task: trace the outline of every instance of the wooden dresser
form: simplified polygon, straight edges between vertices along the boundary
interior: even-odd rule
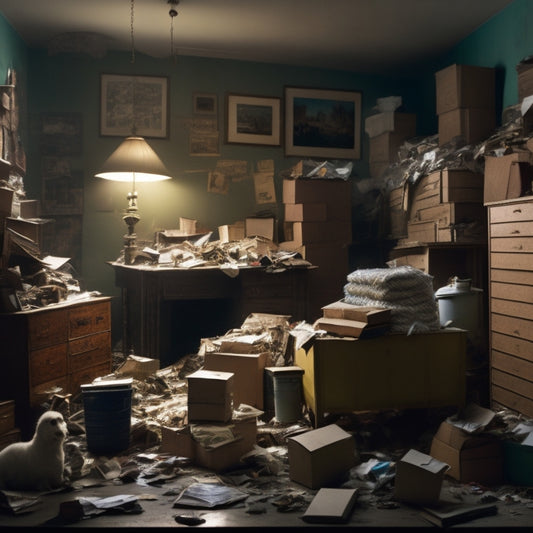
[[[517,411],[528,417],[533,417],[533,195],[515,199],[488,203],[489,241],[489,301],[490,383],[492,403],[501,405]]]
[[[21,428],[23,440],[32,436],[35,419],[39,406],[48,399],[50,391],[56,390],[60,394],[78,394],[80,384],[90,382],[96,377],[108,374],[111,370],[111,309],[109,297],[99,297],[67,303],[63,303],[33,310],[0,315],[0,400],[15,400],[15,416],[17,427]]]

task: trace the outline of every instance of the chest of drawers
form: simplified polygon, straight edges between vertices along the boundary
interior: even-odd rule
[[[99,297],[71,303],[64,303],[33,310],[0,315],[0,399],[15,400],[15,416],[17,425],[21,430],[24,438],[31,438],[35,416],[40,405],[54,392],[61,394],[77,394],[81,383],[88,383],[97,377],[111,372],[111,310],[109,297]]]
[[[529,417],[533,417],[533,196],[487,204],[489,227],[489,302],[491,398],[493,402],[515,410]]]

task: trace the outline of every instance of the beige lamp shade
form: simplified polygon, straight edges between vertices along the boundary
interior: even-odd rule
[[[151,182],[165,180],[171,178],[170,173],[157,155],[143,137],[132,136],[126,138],[110,156],[104,163],[100,172],[94,175],[97,177],[114,181],[129,182]]]

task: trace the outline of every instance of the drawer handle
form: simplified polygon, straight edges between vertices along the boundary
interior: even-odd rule
[[[86,326],[90,324],[90,323],[89,319],[80,319],[76,320],[76,325],[79,326]]]
[[[519,230],[515,230],[510,233],[514,234],[518,234],[521,232]]]
[[[523,211],[519,208],[515,209],[512,211],[515,213],[520,213]]]

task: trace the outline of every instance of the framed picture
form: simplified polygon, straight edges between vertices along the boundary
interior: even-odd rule
[[[197,93],[193,93],[193,112],[197,114],[206,114],[217,115],[217,94]]]
[[[208,131],[194,130],[189,133],[189,155],[194,156],[220,156],[219,145],[219,135],[218,131]]]
[[[276,97],[264,97],[229,94],[227,98],[226,113],[226,143],[250,144],[276,146],[280,146],[281,124],[281,99]]]
[[[285,155],[326,159],[361,159],[361,92],[338,90],[329,90],[285,87]]]
[[[119,136],[124,137],[134,134],[145,137],[151,137],[164,138],[168,137],[168,119],[169,115],[168,96],[168,78],[151,76],[133,76],[102,74],[101,79],[100,134],[104,136]]]

